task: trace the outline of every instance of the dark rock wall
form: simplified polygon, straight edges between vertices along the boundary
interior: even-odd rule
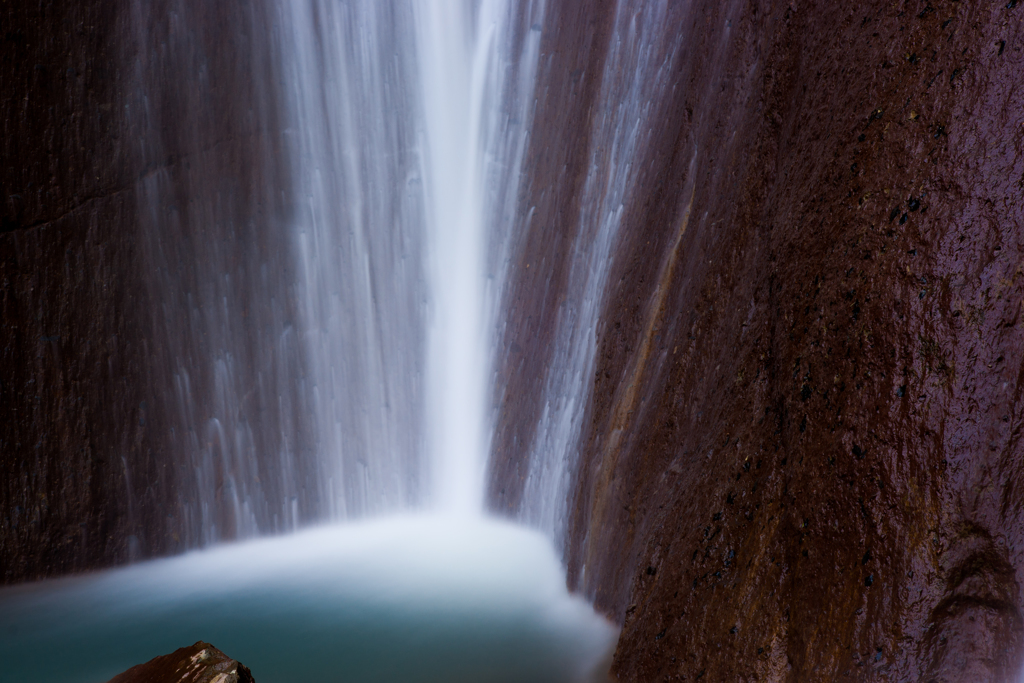
[[[256,3],[244,3],[167,2],[11,2],[0,5],[0,200],[0,583],[88,569],[189,548],[203,542],[190,444],[217,440],[196,431],[180,408],[180,368],[190,368],[195,411],[204,417],[219,417],[213,374],[196,361],[223,350],[203,347],[211,329],[201,329],[201,320],[218,317],[209,304],[231,298],[236,317],[224,323],[276,333],[255,302],[240,300],[256,278],[284,290],[290,274],[260,267],[258,241],[264,253],[283,253],[264,229],[286,215],[276,108],[268,104],[279,81],[271,66],[271,22]],[[235,389],[249,400],[242,412],[259,414],[264,395],[253,389],[261,348],[235,349]],[[281,426],[269,417],[252,430],[259,447],[275,453]],[[217,248],[222,274],[196,273]],[[231,283],[212,293],[197,292],[196,278]],[[224,505],[215,521],[231,530],[230,506]]]
[[[567,552],[570,582],[624,625],[612,670],[622,680],[1008,680],[1020,671],[1022,649],[1020,582],[1024,579],[1024,455],[1020,442],[1024,334],[1021,321],[1024,175],[1024,6],[1014,2],[697,2],[672,4],[666,28],[675,81],[660,102],[660,139],[643,154],[643,179],[627,206],[599,329],[599,355],[573,498]],[[557,23],[549,45],[581,43],[593,30],[585,20]],[[515,444],[499,438],[500,472],[516,473]],[[537,302],[547,282],[526,279],[518,298]],[[563,131],[544,130],[550,140],[572,137],[576,119]],[[564,77],[543,73],[537,92]]]
[[[0,50],[0,124],[2,211],[0,241],[0,526],[0,580],[6,582],[78,570],[125,559],[133,529],[129,519],[126,465],[145,478],[152,477],[158,464],[147,455],[139,408],[145,389],[140,321],[136,312],[147,305],[138,268],[132,169],[116,38],[125,28],[124,16],[112,2],[4,3],[0,11],[3,41]]]

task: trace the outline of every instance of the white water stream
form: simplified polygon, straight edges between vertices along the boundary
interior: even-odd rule
[[[325,517],[336,519],[421,507],[480,514],[490,430],[488,406],[495,287],[488,287],[488,256],[507,231],[507,200],[516,194],[524,144],[508,144],[509,118],[524,119],[520,109],[531,91],[539,41],[535,36],[518,55],[511,52],[516,7],[504,0],[399,2],[315,0],[280,4],[289,112],[288,135],[295,151],[292,174],[298,181],[300,199],[295,224],[301,275],[302,331],[313,385]],[[515,70],[520,80],[507,85],[505,75]],[[542,10],[527,10],[526,20]]]
[[[484,212],[483,151],[487,146],[480,126],[488,88],[486,65],[493,55],[500,10],[498,3],[481,4],[475,26],[467,7],[455,3],[435,2],[414,5],[424,116],[425,195],[428,212],[428,268],[432,307],[428,325],[427,410],[429,456],[435,465],[433,484],[434,503],[446,509],[471,514],[482,511],[485,457],[488,451],[485,439],[486,370],[490,359],[488,339],[483,324],[484,257],[487,234]]]

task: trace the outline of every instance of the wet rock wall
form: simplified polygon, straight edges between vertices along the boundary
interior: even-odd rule
[[[261,107],[253,82],[275,88],[278,81],[267,70],[270,25],[258,6],[249,3],[7,2],[0,9],[0,141],[3,163],[0,167],[0,568],[0,581],[11,582],[73,572],[185,549],[203,542],[200,516],[195,508],[195,475],[182,441],[190,426],[178,408],[180,366],[211,350],[185,348],[175,336],[193,332],[207,302],[187,289],[196,264],[212,242],[258,241],[288,209],[266,187],[283,187],[276,164],[267,164],[279,124],[272,106]],[[199,370],[192,375],[197,410],[208,417],[215,411],[212,373]],[[239,285],[259,266],[243,262],[237,251],[220,262]],[[255,404],[253,358],[243,348],[238,383]],[[191,303],[162,300],[161,278],[176,278]],[[199,32],[189,33],[184,18],[200,14]],[[261,276],[279,281],[290,275],[272,270]],[[266,244],[264,252],[280,253],[281,245]],[[281,434],[268,420],[266,433]],[[189,211],[197,203],[214,209]],[[254,314],[254,328],[267,323]],[[277,447],[268,435],[267,451]]]
[[[139,413],[144,391],[140,320],[134,313],[146,305],[138,271],[130,145],[120,97],[118,53],[113,39],[124,26],[116,8],[108,3],[4,3],[0,62],[2,110],[2,232],[0,239],[0,303],[3,328],[0,356],[0,577],[8,582],[46,574],[79,570],[126,557],[129,535],[125,462],[151,468],[156,464],[146,458]]]
[[[894,3],[700,2],[671,4],[665,28],[674,81],[659,102],[661,127],[642,157],[642,179],[625,207],[598,330],[598,358],[574,483],[566,550],[571,583],[624,625],[612,671],[621,680],[1011,680],[1022,666],[1021,586],[1024,558],[1020,395],[1024,352],[1020,314],[1024,140],[1022,7],[1013,2],[898,2]],[[518,447],[499,434],[495,508],[514,511]],[[543,272],[522,277],[517,300],[530,302],[539,317],[557,300],[557,262]],[[550,55],[593,34],[592,23],[566,15],[545,42]],[[547,209],[527,194],[553,253],[571,198]],[[517,341],[524,359],[514,383],[544,374],[543,352]],[[534,128],[538,150],[575,135],[576,119],[565,129]],[[562,78],[542,73],[538,93]]]
[[[559,311],[569,286],[574,242],[594,233],[594,225],[577,235],[592,143],[590,132],[599,105],[603,65],[607,52],[615,4],[599,0],[576,3],[553,3],[547,6],[543,25],[561,29],[543,31],[530,141],[523,164],[522,195],[513,225],[509,282],[501,307],[504,324],[498,339],[495,401],[497,406],[488,484],[488,499],[497,511],[512,515],[521,509],[528,470],[527,454],[536,437],[541,415],[547,375],[554,357]]]

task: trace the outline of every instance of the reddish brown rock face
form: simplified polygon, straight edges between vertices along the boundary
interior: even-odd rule
[[[1024,335],[1021,317],[1024,244],[1024,6],[1005,3],[693,3],[673,4],[665,30],[674,88],[665,88],[658,139],[643,153],[644,170],[625,212],[599,329],[598,359],[575,490],[568,546],[570,583],[624,624],[612,672],[622,680],[1010,680],[1022,666],[1021,582],[1024,577],[1024,455],[1020,442]],[[566,21],[547,45],[576,44],[589,27]],[[534,223],[564,226],[554,210],[533,217]],[[529,276],[516,296],[537,303]],[[513,444],[498,439],[498,453],[515,461]],[[564,133],[540,128],[547,137],[547,145]]]

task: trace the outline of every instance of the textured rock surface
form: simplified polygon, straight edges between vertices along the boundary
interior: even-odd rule
[[[4,3],[0,11],[3,43],[0,52],[0,158],[0,227],[0,467],[0,582],[74,571],[128,557],[128,539],[136,533],[129,518],[125,466],[130,464],[142,479],[152,477],[153,460],[146,457],[140,410],[145,391],[139,318],[134,313],[146,304],[136,264],[139,255],[134,236],[135,211],[130,160],[122,111],[114,37],[125,28],[112,3]]]
[[[599,331],[599,353],[567,539],[571,582],[624,624],[612,672],[622,680],[1010,680],[1022,666],[1021,582],[1024,577],[1024,453],[1020,443],[1024,342],[1021,317],[1024,199],[1024,7],[1021,3],[937,2],[882,3],[697,2],[673,4],[665,28],[675,86],[660,100],[662,129],[645,154],[640,187],[627,206]],[[564,21],[546,45],[575,45],[593,29],[585,21]],[[506,437],[496,444],[514,483],[516,445]],[[497,508],[515,508],[509,483],[496,480]],[[533,219],[568,230],[557,216],[572,200]],[[540,302],[539,285],[526,279],[517,297]],[[547,129],[548,144],[569,133]]]
[[[278,130],[276,110],[266,102],[276,82],[268,62],[269,30],[259,3],[162,0],[144,3],[89,2],[3,3],[0,11],[0,321],[0,583],[62,574],[195,547],[204,541],[204,525],[196,505],[193,450],[225,448],[202,428],[219,416],[227,429],[236,426],[217,412],[214,360],[221,349],[209,348],[206,306],[230,299],[232,315],[224,324],[275,332],[289,320],[266,320],[270,313],[237,294],[256,290],[253,280],[283,291],[288,274],[244,260],[242,254],[280,253],[284,248],[263,234],[262,252],[249,248],[262,227],[281,218],[285,210],[266,188],[285,189],[278,165],[265,159],[281,157],[268,131]],[[280,395],[272,381],[254,389],[261,340],[235,352],[234,390],[247,399],[246,410],[254,414]],[[282,429],[270,415],[249,429],[263,450],[276,454]],[[223,466],[207,484],[226,500]],[[221,529],[235,529],[236,520],[216,512],[211,522]],[[182,366],[192,372],[185,379],[188,415],[180,402]],[[220,246],[219,261],[205,252],[215,241]],[[201,271],[212,263],[229,274]],[[281,499],[268,482],[266,497]]]
[[[138,665],[111,679],[110,683],[254,683],[254,679],[249,669],[206,642],[199,641],[191,646],[181,648],[170,654],[157,657],[143,664]]]

